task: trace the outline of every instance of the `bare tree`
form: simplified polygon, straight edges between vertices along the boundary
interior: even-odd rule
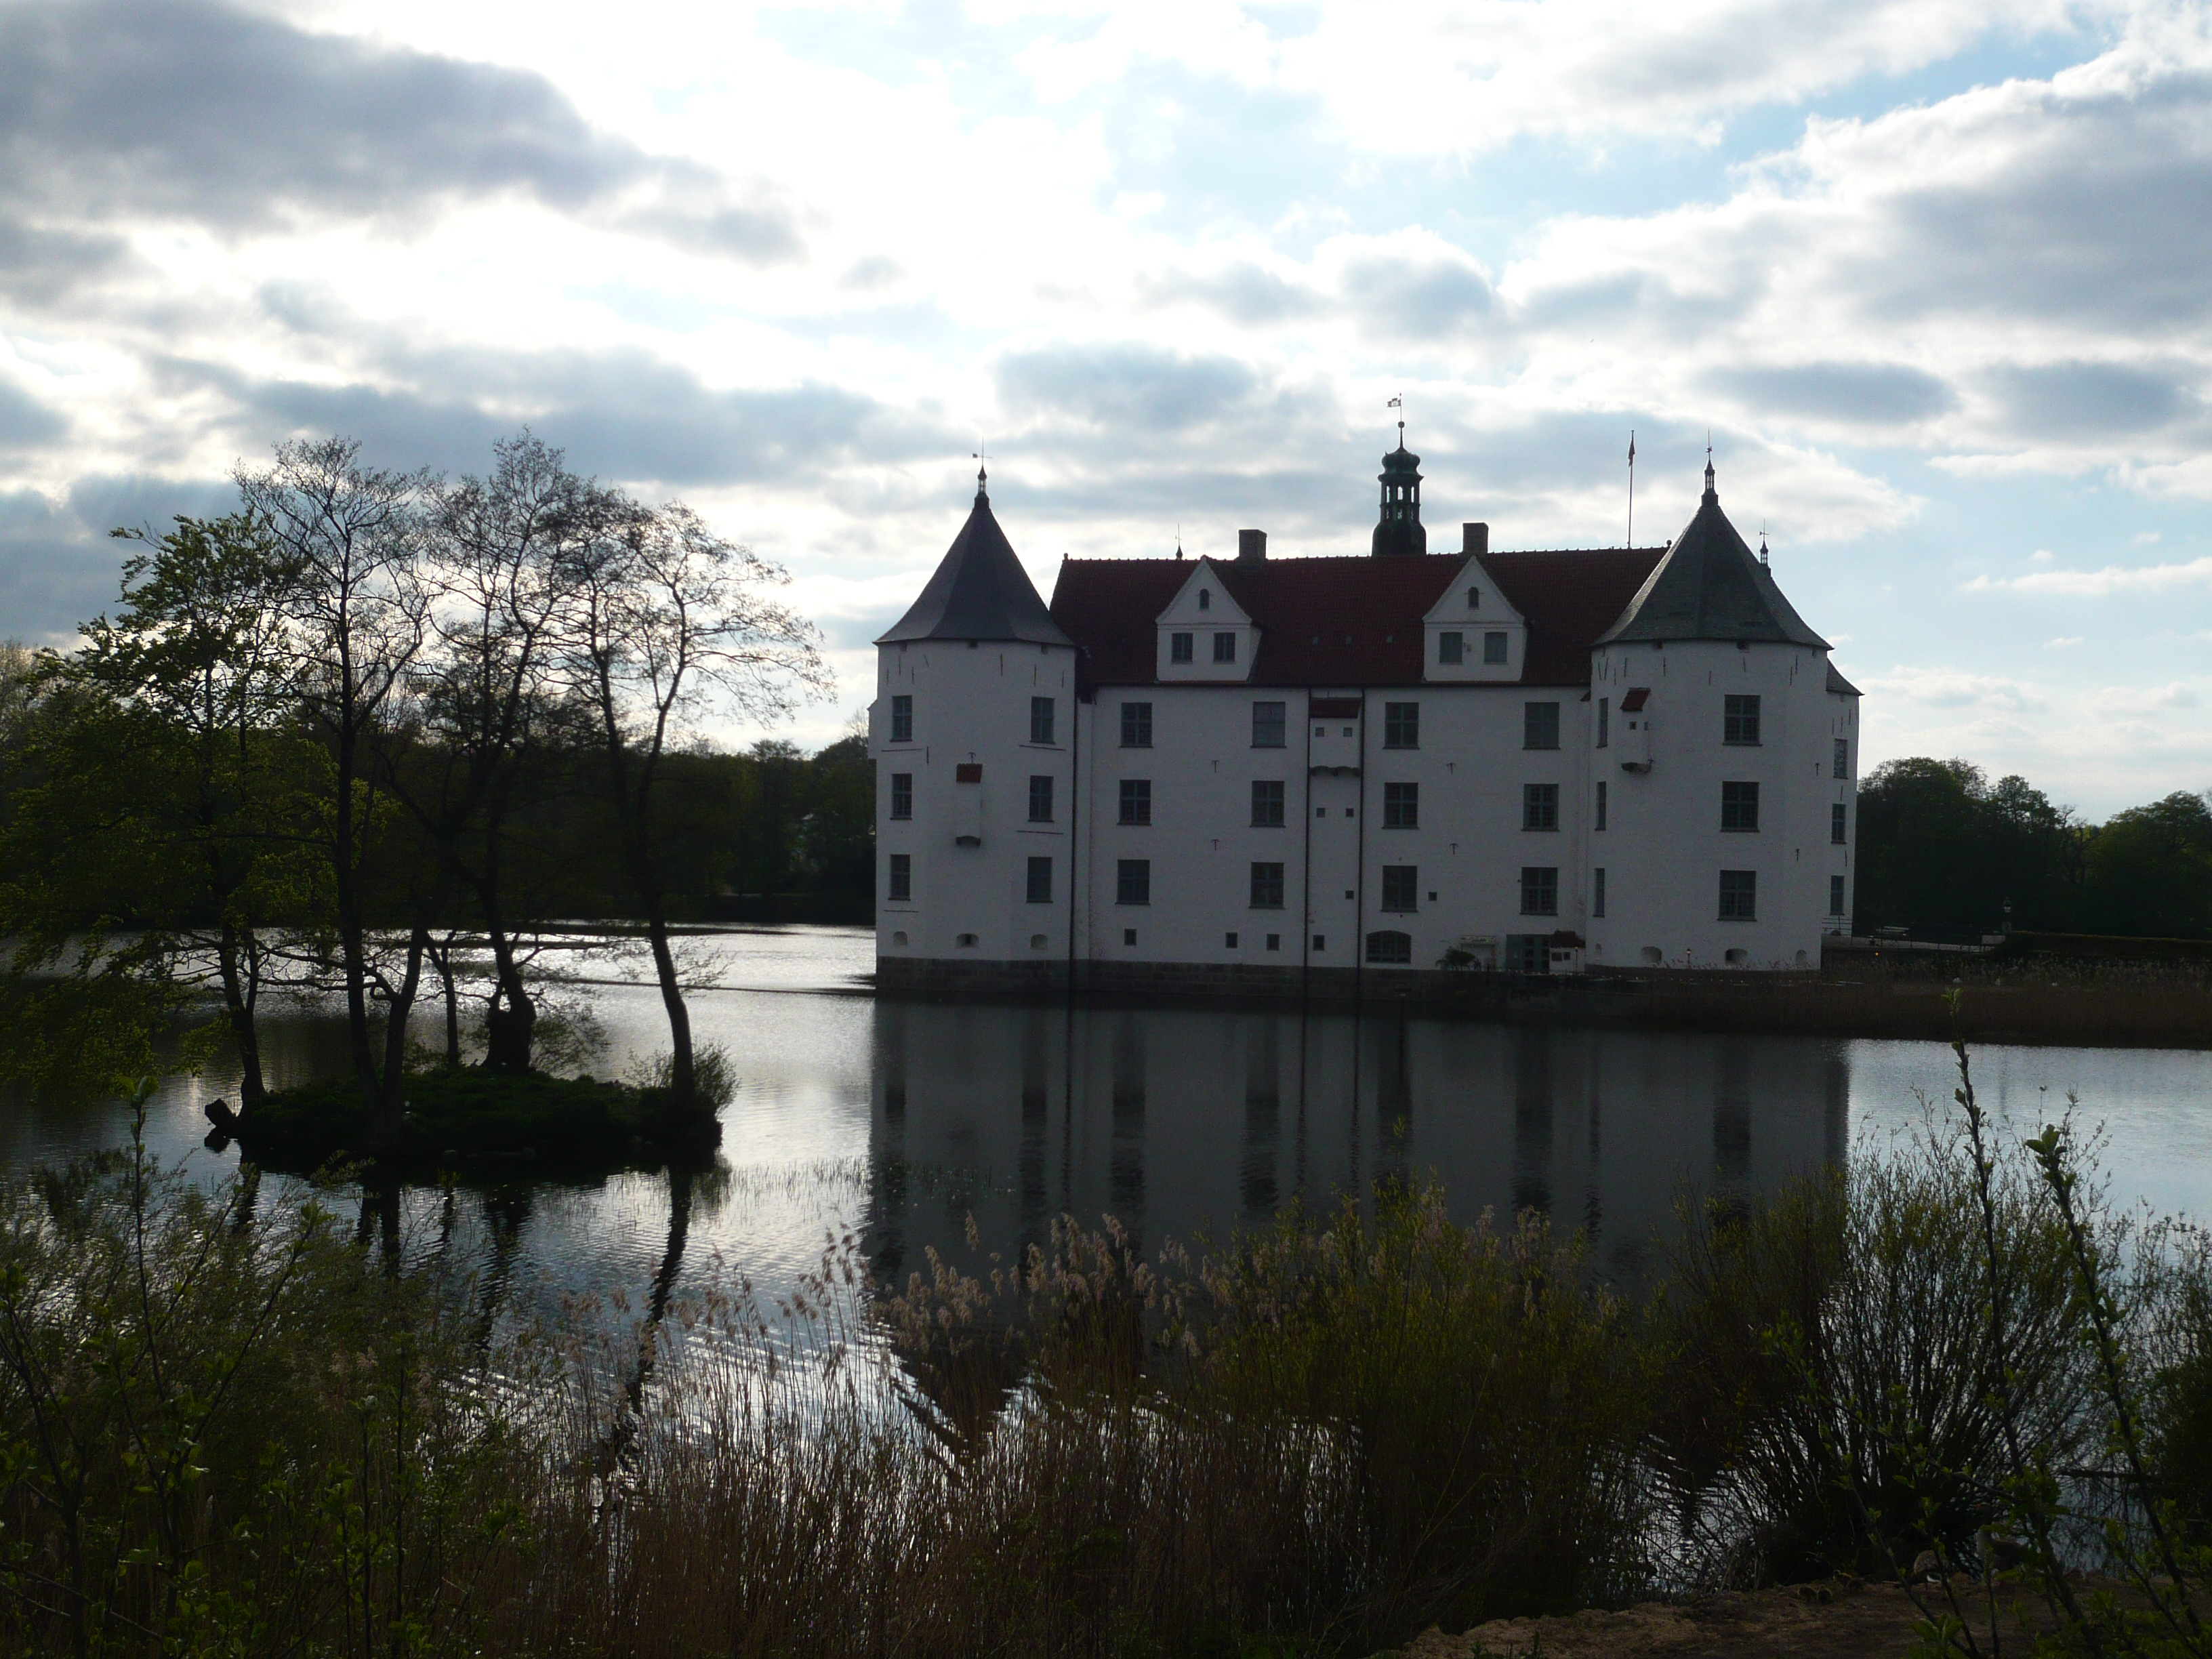
[[[396,1129],[400,1112],[406,1020],[419,984],[427,927],[415,927],[396,972],[372,960],[365,902],[367,830],[378,809],[371,748],[428,635],[430,596],[421,571],[422,476],[362,467],[357,441],[335,438],[278,445],[270,468],[234,474],[242,499],[292,570],[283,599],[291,689],[331,757],[329,842],[353,1066],[368,1109],[388,1133]],[[370,1018],[371,995],[384,1002],[387,1024],[382,1065],[374,1051]]]
[[[675,502],[654,511],[610,494],[596,501],[592,534],[580,537],[569,554],[561,655],[568,686],[595,726],[629,884],[643,911],[651,953],[671,1030],[670,1103],[679,1116],[701,1112],[689,1017],[670,943],[666,898],[656,848],[655,792],[668,748],[694,715],[715,706],[758,721],[782,718],[803,699],[828,693],[832,679],[818,653],[818,630],[769,595],[790,579],[781,568],[714,535],[690,509]]]
[[[574,544],[588,533],[605,493],[567,471],[562,454],[526,432],[495,446],[495,464],[489,477],[431,487],[427,528],[434,591],[429,647],[412,678],[424,725],[416,769],[394,767],[390,785],[409,808],[455,881],[472,892],[483,918],[497,987],[487,1018],[488,1065],[496,1070],[528,1070],[537,1011],[524,977],[501,883],[506,822],[529,763],[563,715],[553,653],[556,623],[563,612]],[[452,1023],[451,974],[439,956]]]

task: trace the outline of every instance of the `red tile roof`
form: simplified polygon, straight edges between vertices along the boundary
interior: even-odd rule
[[[1421,684],[1425,669],[1423,620],[1464,562],[1464,554],[1390,557],[1322,557],[1212,562],[1224,587],[1260,627],[1262,642],[1248,684],[1321,687]],[[1522,684],[1586,685],[1591,643],[1618,618],[1664,554],[1662,548],[1492,553],[1482,557],[1491,580],[1530,624]],[[1190,562],[1174,560],[1085,560],[1064,559],[1050,605],[1053,618],[1082,650],[1079,681],[1082,688],[1155,683],[1157,619],[1192,573]]]

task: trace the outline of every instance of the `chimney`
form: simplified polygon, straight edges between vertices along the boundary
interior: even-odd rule
[[[1265,560],[1267,554],[1267,532],[1256,529],[1240,529],[1238,532],[1238,550],[1237,557],[1239,562],[1258,562]]]
[[[1489,550],[1489,527],[1486,522],[1467,522],[1462,525],[1463,540],[1462,555],[1486,555]]]

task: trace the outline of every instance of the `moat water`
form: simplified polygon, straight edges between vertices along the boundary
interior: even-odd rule
[[[957,1252],[971,1213],[988,1249],[1012,1250],[1065,1212],[1090,1225],[1115,1215],[1148,1248],[1251,1227],[1300,1197],[1316,1205],[1389,1176],[1439,1182],[1461,1219],[1534,1207],[1584,1236],[1598,1271],[1632,1284],[1644,1273],[1656,1234],[1686,1190],[1749,1194],[1923,1121],[1922,1095],[1946,1107],[1954,1079],[1949,1051],[1939,1043],[1503,1025],[1382,1015],[909,1003],[874,999],[866,988],[873,939],[863,928],[732,929],[689,941],[694,971],[714,982],[690,1001],[698,1041],[724,1045],[741,1081],[725,1116],[720,1170],[691,1185],[680,1261],[669,1264],[671,1193],[665,1174],[626,1174],[594,1185],[520,1182],[495,1191],[416,1189],[401,1196],[406,1249],[453,1251],[495,1270],[526,1310],[578,1292],[637,1300],[668,1267],[677,1293],[743,1274],[765,1292],[790,1285],[818,1260],[826,1237],[854,1232],[883,1278],[902,1279],[933,1246]],[[2212,1051],[1987,1047],[1974,1058],[1981,1095],[2003,1124],[2031,1133],[2078,1094],[2082,1121],[2103,1127],[2101,1164],[2113,1198],[2170,1212],[2212,1213]],[[607,1039],[597,1068],[618,1076],[666,1043],[659,1000],[636,957],[617,951],[592,962],[582,988]],[[129,1140],[124,1107],[0,1103],[0,1168],[21,1169]],[[204,1103],[235,1088],[221,1069],[164,1084],[147,1115],[149,1146],[196,1179],[220,1177],[237,1156],[205,1150]],[[268,1071],[280,1087],[343,1066],[343,1028],[326,1012],[303,1011],[270,1022]]]

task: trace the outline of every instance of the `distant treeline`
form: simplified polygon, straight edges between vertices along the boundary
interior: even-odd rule
[[[1933,932],[1994,932],[2008,918],[2015,929],[2078,933],[2194,939],[2212,938],[2212,806],[2206,795],[2181,790],[2093,825],[2016,775],[1991,782],[1982,769],[1966,761],[1914,757],[1884,763],[1864,780],[1859,792],[1855,928],[1863,933],[1889,925]]]

